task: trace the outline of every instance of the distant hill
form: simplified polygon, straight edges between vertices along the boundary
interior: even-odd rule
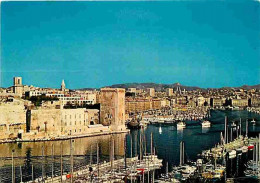
[[[237,89],[244,89],[248,90],[255,89],[260,90],[260,84],[256,85],[248,86],[250,85],[245,85],[238,87],[223,87],[220,89],[232,89],[230,88]]]
[[[178,85],[181,89],[181,90],[186,89],[184,90],[191,91],[189,90],[204,89],[194,86],[186,86],[179,84],[181,83],[165,84],[149,83],[128,83],[124,84],[116,84],[106,87],[119,88],[135,88],[142,89],[151,88],[155,88],[156,91],[162,91],[166,89],[166,88],[170,88],[177,89]]]
[[[260,90],[260,84],[256,85],[248,86],[250,85],[244,85],[239,88],[242,88],[248,90],[252,89],[256,89]]]
[[[110,86],[106,86],[104,87],[119,88],[126,88],[124,89],[131,88],[145,89],[148,88],[155,88],[156,91],[162,91],[166,89],[167,88],[173,88],[175,91],[179,85],[182,91],[184,89],[188,91],[200,89],[203,90],[209,89],[207,88],[203,88],[196,86],[188,86],[182,85],[179,83],[167,84],[149,83],[124,83],[122,84],[115,84]],[[260,84],[256,85],[248,86],[250,85],[245,85],[238,87],[221,87],[221,89],[229,89],[233,88],[236,89],[240,89],[240,88],[248,90],[252,89],[256,89],[260,90]],[[80,90],[93,90],[98,88],[83,88],[81,89],[77,89]],[[217,88],[210,88],[213,89],[219,89]]]

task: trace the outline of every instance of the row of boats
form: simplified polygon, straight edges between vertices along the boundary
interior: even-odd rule
[[[201,125],[201,126],[206,128],[211,127],[211,122],[206,120],[202,122]],[[182,121],[180,122],[178,122],[177,125],[177,129],[181,129],[186,128],[186,123]]]

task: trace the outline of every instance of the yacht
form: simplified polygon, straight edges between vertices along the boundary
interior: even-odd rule
[[[254,126],[256,122],[253,118],[251,122]]]
[[[212,124],[208,121],[204,121],[201,123],[202,127],[210,127],[211,125]]]
[[[179,122],[177,125],[177,129],[181,129],[186,128],[186,123],[184,122]]]
[[[236,151],[235,150],[231,150],[229,153],[229,158],[231,159],[235,157],[236,157]]]
[[[244,153],[248,152],[248,146],[243,146],[242,149],[243,154]]]
[[[236,127],[236,123],[233,121],[231,125],[231,127]]]

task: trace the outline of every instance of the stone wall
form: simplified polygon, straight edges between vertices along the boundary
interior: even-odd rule
[[[100,114],[100,121],[102,125],[108,126],[110,125],[112,130],[125,130],[125,89],[115,88],[102,88],[100,94],[100,101],[101,105]]]
[[[18,137],[18,134],[21,133],[25,132],[26,122],[26,111],[24,105],[24,101],[15,99],[11,102],[4,102],[0,103],[0,139],[14,138]]]

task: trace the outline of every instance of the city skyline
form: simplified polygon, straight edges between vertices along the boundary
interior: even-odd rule
[[[2,2],[1,11],[2,26],[1,35],[2,48],[1,52],[1,87],[7,87],[12,85],[12,77],[17,76],[23,77],[25,84],[43,87],[59,88],[62,79],[65,79],[66,86],[73,89],[82,88],[97,88],[122,83],[174,83],[179,82],[184,85],[206,88],[218,88],[226,86],[236,87],[244,85],[256,85],[260,83],[259,22],[259,2],[254,1],[242,2],[237,3],[231,2],[102,2]]]

